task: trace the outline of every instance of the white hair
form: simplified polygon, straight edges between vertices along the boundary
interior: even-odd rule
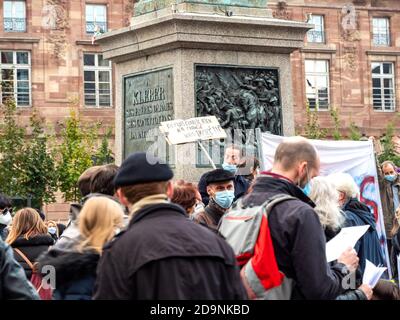
[[[342,192],[346,195],[347,198],[355,198],[359,200],[360,195],[360,191],[358,186],[351,175],[347,173],[334,173],[327,176],[334,185],[337,191]]]
[[[314,202],[316,206],[314,209],[318,215],[320,222],[324,229],[328,228],[334,231],[338,229],[344,224],[345,218],[342,212],[339,207],[339,194],[332,182],[326,177],[321,176],[317,176],[311,180],[310,185],[311,189],[310,198]]]

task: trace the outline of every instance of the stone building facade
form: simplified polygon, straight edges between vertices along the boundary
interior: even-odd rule
[[[400,1],[392,0],[288,0],[270,2],[270,6],[273,7],[275,16],[283,19],[308,20],[317,27],[306,36],[304,48],[292,54],[292,61],[295,121],[298,133],[303,131],[306,120],[305,104],[309,101],[310,107],[317,107],[320,124],[324,128],[333,128],[333,121],[329,111],[337,109],[342,130],[347,134],[350,123],[354,122],[365,135],[381,135],[385,130],[387,123],[393,120],[396,127],[400,124],[397,117],[400,101]]]
[[[27,119],[33,107],[37,107],[48,123],[57,126],[57,121],[68,115],[72,100],[78,104],[83,118],[89,121],[100,120],[109,125],[114,125],[114,117],[113,74],[111,65],[101,59],[101,48],[91,41],[97,24],[102,31],[118,29],[128,25],[133,10],[129,0],[24,0],[0,1],[0,51],[1,55],[0,66],[2,73],[2,84],[1,99],[14,94],[23,119]]]
[[[270,0],[267,5],[273,10],[276,18],[315,22],[317,28],[306,37],[303,49],[292,54],[293,85],[295,118],[298,132],[302,132],[305,122],[305,106],[307,100],[319,110],[318,114],[322,127],[333,127],[330,111],[333,107],[338,110],[342,128],[347,128],[352,120],[368,135],[382,133],[388,121],[394,119],[400,103],[400,2],[396,0]],[[49,123],[56,125],[57,121],[68,115],[71,100],[77,101],[83,118],[91,121],[100,120],[107,124],[113,125],[115,97],[113,90],[115,81],[112,70],[98,55],[102,49],[91,39],[96,25],[104,31],[116,30],[129,24],[133,9],[132,0],[5,0],[0,2],[0,44],[2,79],[2,98],[13,93],[19,101],[22,118],[28,119],[31,107],[37,107]]]

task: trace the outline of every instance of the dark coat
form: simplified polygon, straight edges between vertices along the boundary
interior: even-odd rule
[[[54,266],[56,273],[56,288],[53,293],[53,300],[90,300],[92,299],[96,274],[97,265],[100,257],[98,253],[91,251],[82,252],[72,251],[65,251],[57,249],[53,249],[43,254],[39,259],[39,268],[48,265]]]
[[[235,201],[245,195],[250,185],[248,181],[243,176],[237,175],[236,174],[234,181],[235,196],[234,201]],[[201,176],[198,185],[198,189],[200,194],[201,194],[203,205],[207,206],[209,202],[209,196],[207,192],[207,187],[205,178],[207,174],[208,173],[206,173]]]
[[[208,205],[203,209],[205,210],[198,213],[194,216],[194,221],[203,225],[204,225],[210,229],[214,232],[218,233],[218,226],[220,221],[222,217],[226,211],[221,209],[215,202],[216,201],[211,200]]]
[[[44,252],[48,250],[51,245],[55,244],[53,238],[49,235],[40,235],[27,239],[21,237],[15,240],[11,245],[12,248],[18,248],[31,262],[33,265],[37,261],[38,257]],[[31,279],[32,271],[30,267],[20,255],[14,250],[14,256],[15,258],[25,270],[26,276],[29,279]]]
[[[27,278],[22,267],[20,266],[14,258],[12,248],[8,245],[0,238],[0,300],[38,300],[39,297],[35,289]]]
[[[325,252],[325,235],[317,215],[313,209],[314,203],[296,186],[291,181],[280,176],[267,173],[268,174],[257,177],[250,194],[243,198],[244,205],[260,205],[273,195],[287,194],[295,197],[299,200],[290,200],[277,204],[270,213],[268,221],[278,267],[287,277],[295,281],[295,285],[292,299],[316,299],[329,300],[336,299],[344,290],[341,285],[343,278],[350,273],[345,265],[337,263],[332,267],[328,265]]]
[[[382,207],[386,236],[387,238],[391,238],[390,233],[392,228],[395,215],[395,211],[393,197],[393,192],[392,185],[397,186],[398,194],[400,199],[400,175],[398,175],[396,180],[392,183],[384,179],[384,175],[380,167],[378,165],[378,176]]]
[[[7,237],[8,233],[7,226],[2,224],[0,224],[0,237],[4,242]]]
[[[370,210],[367,206],[356,199],[350,199],[343,207],[345,214],[345,220],[344,227],[348,227],[366,225],[370,226],[366,233],[356,244],[354,248],[357,251],[359,259],[359,269],[363,275],[365,268],[365,260],[367,259],[377,266],[378,264],[387,265],[381,248],[374,217]]]
[[[399,280],[399,275],[398,277],[399,271],[397,265],[397,257],[400,253],[400,229],[392,238],[392,246],[390,255],[392,268],[393,278],[397,280]]]
[[[170,203],[149,205],[135,213],[126,231],[121,232],[116,238],[104,247],[103,253],[98,266],[94,299],[142,300],[173,299],[181,300],[190,299],[245,299],[247,295],[241,281],[233,250],[223,239],[206,228],[195,223],[187,218],[185,211],[179,206]]]

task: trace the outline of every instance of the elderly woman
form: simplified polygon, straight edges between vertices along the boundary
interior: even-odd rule
[[[364,273],[365,265],[365,260],[367,259],[376,265],[380,264],[385,265],[385,259],[380,244],[375,221],[374,216],[368,206],[360,202],[360,191],[352,176],[346,173],[335,173],[328,176],[329,180],[332,182],[339,194],[339,204],[344,212],[345,218],[344,226],[347,227],[368,225],[370,226],[366,234],[356,243],[355,250],[357,251],[360,262],[360,269],[361,273]]]

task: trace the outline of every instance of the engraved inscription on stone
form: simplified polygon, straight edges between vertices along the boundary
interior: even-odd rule
[[[274,134],[282,135],[282,117],[279,86],[279,77],[278,70],[273,68],[259,68],[206,65],[196,65],[196,110],[197,116],[215,115],[224,129],[242,130],[260,128],[262,132],[268,131]]]
[[[157,129],[161,122],[173,120],[174,116],[173,109],[173,79],[172,68],[158,70],[124,77],[124,159],[131,153],[139,151],[147,151],[152,143],[152,136],[157,134]]]

